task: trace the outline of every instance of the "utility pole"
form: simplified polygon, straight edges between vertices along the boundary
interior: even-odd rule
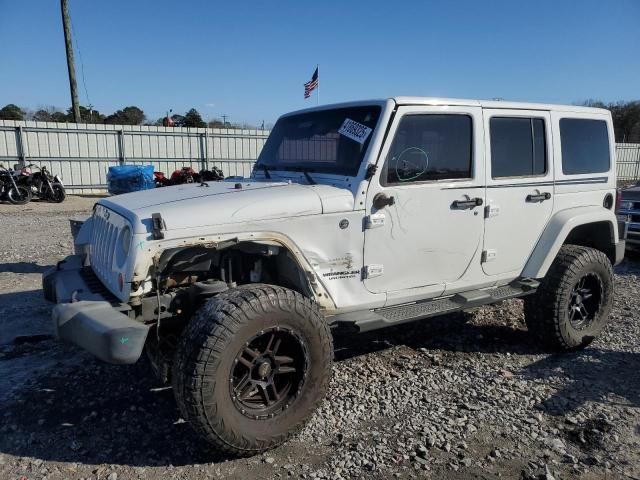
[[[224,114],[221,115],[223,119],[223,127],[226,128],[227,121],[226,120],[228,117],[228,115]]]
[[[68,0],[61,0],[61,9],[64,35],[66,51],[69,80],[73,115],[76,123],[81,123],[81,119],[79,105],[75,72],[73,51],[68,4]]]

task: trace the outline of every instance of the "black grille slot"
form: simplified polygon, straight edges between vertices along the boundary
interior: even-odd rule
[[[93,270],[89,267],[83,267],[81,271],[81,275],[85,283],[88,287],[91,293],[98,294],[102,295],[107,301],[112,302],[117,302],[118,300],[104,285],[96,275]]]

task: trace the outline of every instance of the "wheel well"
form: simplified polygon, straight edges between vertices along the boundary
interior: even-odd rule
[[[608,221],[601,221],[580,225],[574,228],[565,239],[564,244],[571,244],[594,248],[601,251],[606,254],[612,263],[615,263],[615,252],[614,229],[612,223]]]
[[[161,276],[167,280],[160,286],[163,290],[187,285],[195,281],[212,280],[219,280],[231,287],[251,283],[266,283],[288,288],[312,298],[312,291],[304,271],[297,261],[295,256],[286,247],[274,242],[238,242],[221,249],[214,249],[199,245],[194,245],[170,249],[163,252],[158,263]]]

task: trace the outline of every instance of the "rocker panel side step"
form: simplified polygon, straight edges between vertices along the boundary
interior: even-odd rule
[[[368,310],[335,315],[329,318],[330,324],[350,324],[356,326],[360,332],[364,332],[421,319],[471,308],[500,301],[505,299],[521,297],[535,292],[537,285],[528,280],[524,282],[515,282],[509,285],[488,289],[468,291],[445,297]]]

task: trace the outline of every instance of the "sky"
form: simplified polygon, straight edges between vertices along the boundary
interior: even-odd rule
[[[69,0],[76,51],[76,64],[80,102],[107,114],[131,104],[141,107],[151,121],[161,117],[169,107],[179,114],[195,107],[206,120],[227,114],[229,122],[273,123],[281,113],[315,105],[316,99],[303,100],[303,86],[319,63],[320,104],[404,95],[513,100],[573,104],[590,98],[611,101],[640,99],[640,0],[460,0],[386,1],[370,0],[268,1]],[[0,106],[11,103],[34,110],[49,105],[67,109],[70,101],[59,0],[0,0]]]

